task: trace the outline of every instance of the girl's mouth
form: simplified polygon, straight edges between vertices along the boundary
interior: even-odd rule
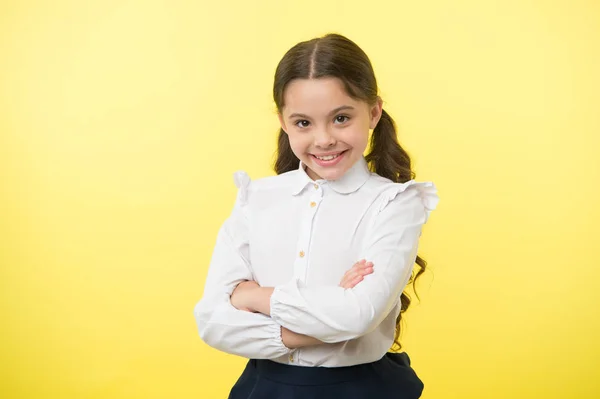
[[[326,155],[318,155],[310,154],[314,161],[320,166],[326,167],[335,165],[343,159],[345,155],[348,150],[345,150],[340,152]]]

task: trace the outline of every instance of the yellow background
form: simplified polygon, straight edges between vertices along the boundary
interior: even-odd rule
[[[595,1],[306,1],[54,1],[2,1],[0,20],[0,398],[224,398],[246,361],[217,352],[200,342],[191,310],[200,297],[217,229],[230,212],[235,194],[232,172],[244,168],[254,178],[269,175],[278,124],[271,97],[273,70],[284,52],[297,42],[332,31],[347,35],[367,52],[375,66],[386,107],[400,126],[400,140],[413,157],[418,180],[436,182],[442,200],[425,228],[420,253],[432,268],[419,285],[422,302],[409,310],[403,342],[426,386],[423,398],[600,398],[599,236],[600,214],[600,4]]]

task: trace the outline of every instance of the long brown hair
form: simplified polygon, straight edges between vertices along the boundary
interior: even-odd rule
[[[316,79],[326,77],[334,77],[341,80],[349,96],[366,102],[372,106],[378,99],[378,87],[371,62],[362,49],[352,41],[340,34],[328,34],[322,37],[298,43],[287,52],[278,64],[275,75],[273,91],[274,101],[280,113],[284,107],[284,89],[293,79]],[[371,171],[394,182],[402,183],[415,178],[415,174],[411,169],[411,160],[407,152],[402,148],[397,139],[396,126],[391,116],[384,110],[380,119],[371,136],[369,152],[365,157]],[[292,151],[287,134],[280,128],[274,170],[278,175],[298,168],[299,160]],[[402,347],[400,343],[401,319],[411,303],[409,295],[404,291],[401,296],[401,310],[396,321],[396,333],[392,349],[400,350]],[[418,277],[425,271],[427,262],[417,255],[416,263],[420,268],[409,280],[416,292],[415,284]]]

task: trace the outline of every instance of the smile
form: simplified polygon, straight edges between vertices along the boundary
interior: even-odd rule
[[[336,158],[342,154],[340,153],[334,155],[320,156],[316,156],[315,154],[315,157],[321,160],[323,160],[327,161],[332,160]]]
[[[343,157],[347,151],[348,150],[346,150],[336,153],[332,153],[325,155],[318,155],[310,154],[319,166],[332,166],[338,163]]]

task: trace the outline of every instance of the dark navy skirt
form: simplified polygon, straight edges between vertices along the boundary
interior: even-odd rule
[[[250,360],[242,374],[231,390],[229,399],[333,399],[337,398],[352,399],[415,399],[420,397],[424,387],[423,383],[410,366],[410,359],[406,352],[400,353],[387,353],[379,361],[352,366],[327,368],[323,367],[305,367],[282,364],[268,360]]]

